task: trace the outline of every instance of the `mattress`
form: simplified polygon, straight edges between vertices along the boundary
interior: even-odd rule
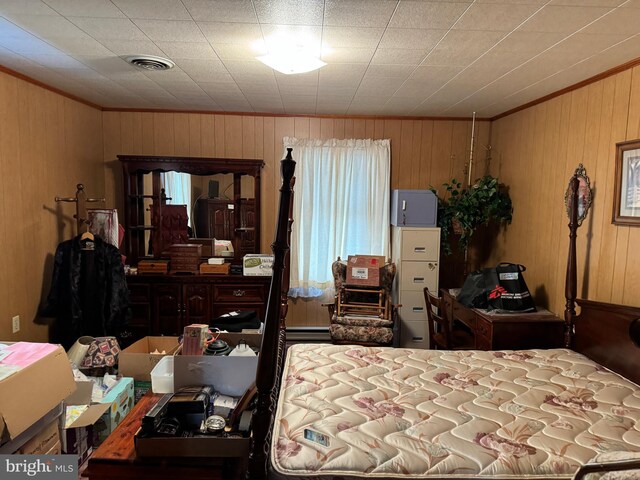
[[[271,462],[274,472],[283,476],[309,476],[509,479],[517,477],[567,479],[583,464],[602,452],[640,452],[640,387],[577,353],[566,349],[511,351],[442,351],[332,345],[299,344],[291,347],[287,353],[271,442]]]

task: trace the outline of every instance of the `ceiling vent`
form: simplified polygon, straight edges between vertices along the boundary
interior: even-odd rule
[[[172,68],[176,65],[170,60],[162,57],[153,56],[149,55],[133,55],[125,58],[126,61],[139,68],[148,70],[155,71],[167,70]]]

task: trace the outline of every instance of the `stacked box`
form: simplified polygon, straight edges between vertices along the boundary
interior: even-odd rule
[[[139,274],[164,274],[168,273],[168,269],[169,263],[167,260],[141,260],[138,264],[137,270]]]
[[[198,244],[173,244],[170,248],[170,269],[172,273],[199,273],[199,267],[202,255],[202,245]]]
[[[231,265],[230,263],[225,263],[218,265],[215,264],[201,263],[199,269],[201,274],[229,274]]]
[[[363,255],[357,255],[353,256],[349,255],[347,265],[347,274],[346,283],[349,285],[355,285],[376,287],[380,287],[381,272],[385,265],[385,257],[381,256]]]

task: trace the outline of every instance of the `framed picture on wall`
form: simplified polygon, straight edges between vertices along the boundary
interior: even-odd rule
[[[612,223],[617,225],[640,226],[640,140],[633,140],[631,141],[616,143],[615,193],[613,217]]]

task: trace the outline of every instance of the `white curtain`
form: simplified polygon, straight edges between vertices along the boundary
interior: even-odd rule
[[[339,256],[343,259],[355,254],[389,256],[390,140],[319,140],[284,137],[284,146],[293,148],[293,157],[296,162],[294,204],[294,224],[291,246],[291,288],[289,295],[293,297],[318,297],[334,285],[330,265]]]
[[[166,195],[172,199],[168,202],[174,205],[186,205],[186,209],[189,218],[187,223],[192,226],[193,225],[191,217],[191,178],[190,174],[175,172],[166,172],[164,175],[164,186]]]

